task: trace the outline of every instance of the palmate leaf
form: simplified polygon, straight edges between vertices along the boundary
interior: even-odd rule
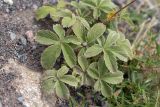
[[[53,28],[56,33],[59,37],[60,39],[64,39],[65,33],[65,32],[62,26],[58,24],[57,24],[53,26]]]
[[[66,85],[62,82],[60,81],[56,81],[55,85],[56,91],[57,96],[60,98],[67,99],[69,99],[70,95],[69,90]]]
[[[55,64],[56,60],[59,56],[61,52],[61,50],[60,45],[53,45],[49,46],[49,47],[45,49],[41,56],[41,65],[46,69],[52,69],[54,64]]]
[[[99,54],[103,51],[103,49],[100,45],[96,44],[88,48],[84,54],[86,58],[87,57],[88,58],[93,57]]]
[[[62,9],[56,12],[56,16],[63,17],[72,17],[72,11],[71,11],[67,9]]]
[[[84,51],[86,50],[82,49],[81,49],[78,55],[78,62],[81,67],[83,71],[86,71],[89,65],[89,63],[85,56],[84,55]]]
[[[120,37],[117,42],[117,46],[118,45],[125,51],[123,52],[127,52],[126,53],[131,60],[133,57],[133,53],[131,44],[129,40],[125,38],[125,35],[120,32],[117,33],[121,36]]]
[[[103,58],[100,58],[98,62],[98,72],[100,77],[99,78],[103,77],[107,72],[108,74],[108,70],[105,64],[105,62]]]
[[[63,27],[70,27],[75,24],[76,20],[76,18],[74,14],[72,14],[72,17],[65,17],[62,19],[62,23]]]
[[[96,70],[97,63],[95,62],[93,63],[91,63],[88,68],[87,71],[88,75],[94,79],[99,79],[99,73],[97,69]]]
[[[117,61],[115,57],[112,53],[108,51],[104,51],[104,57],[105,63],[110,72],[116,72],[118,68]]]
[[[81,41],[75,36],[69,35],[71,36],[66,36],[64,39],[65,44],[66,43],[70,43],[80,46],[81,45]]]
[[[46,77],[46,78],[51,77],[54,79],[56,79],[57,71],[54,69],[50,69],[52,70],[46,70],[44,73],[44,74]],[[45,79],[45,78],[44,78],[44,79]]]
[[[128,56],[127,54],[121,46],[111,46],[110,51],[110,52],[121,60],[125,62],[127,62],[129,57]]]
[[[36,19],[39,20],[44,18],[49,14],[55,14],[56,12],[56,8],[55,7],[47,6],[43,6],[39,8],[36,12]]]
[[[81,0],[80,2],[84,5],[88,6],[92,8],[95,8],[96,4],[95,0]]]
[[[87,37],[88,42],[93,42],[94,41],[101,36],[102,36],[106,29],[106,26],[105,25],[101,23],[99,23],[95,24],[88,32]]]
[[[64,76],[64,75],[68,73],[69,69],[68,67],[64,66],[63,66],[58,70],[57,74],[57,78],[58,76],[59,78]]]
[[[101,92],[103,96],[107,97],[107,98],[112,96],[112,89],[106,82],[102,81],[100,81],[101,87]]]
[[[48,45],[57,44],[59,40],[58,36],[54,33],[52,31],[46,30],[41,30],[37,32],[36,39],[37,42],[44,45]]]
[[[100,18],[101,12],[99,9],[95,8],[93,10],[93,17],[96,19],[98,19],[99,16]]]
[[[100,10],[106,13],[107,13],[112,10],[116,8],[117,6],[110,0],[98,0],[100,1],[99,6]]]
[[[117,34],[117,32],[109,29],[108,32],[109,30],[109,32],[106,42],[104,46],[104,48],[107,48],[111,46],[117,42],[119,40],[120,36],[121,35]]]
[[[65,0],[58,0],[57,8],[60,9],[60,8],[64,8],[66,5],[67,4]]]
[[[117,72],[112,73],[108,73],[104,75],[103,74],[102,80],[110,84],[118,84],[122,82],[123,80],[123,73],[119,71]]]
[[[72,18],[68,17],[64,17],[62,20],[62,23],[63,27],[68,27],[69,26],[71,21],[72,21]]]
[[[62,51],[64,56],[64,58],[67,64],[72,68],[76,65],[76,56],[73,50],[68,44],[64,43],[62,43],[61,46]]]
[[[84,41],[85,39],[85,28],[80,21],[77,20],[76,22],[72,27],[72,29],[74,33],[77,37],[79,39],[81,40],[79,41]]]
[[[97,80],[94,85],[95,92],[96,91],[101,91],[101,80]]]
[[[81,79],[80,84],[83,85],[92,86],[94,84],[94,80],[86,73],[84,73],[81,75]]]
[[[77,80],[74,76],[70,75],[65,75],[59,78],[60,80],[61,81],[71,86],[77,87],[76,86],[78,85],[78,81]]]
[[[42,82],[41,86],[44,92],[49,93],[49,94],[54,92],[55,82],[55,80],[54,82],[52,78],[49,79],[47,79]]]
[[[90,25],[89,24],[85,19],[81,17],[77,17],[78,20],[82,23],[84,27],[88,30],[90,29]]]

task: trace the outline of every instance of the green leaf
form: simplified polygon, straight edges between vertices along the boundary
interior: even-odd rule
[[[99,19],[97,18],[101,15],[101,11],[99,9],[95,8],[94,7],[93,14],[94,19]]]
[[[105,63],[104,59],[100,58],[98,62],[98,70],[100,77],[100,78],[108,72],[108,70],[105,64]]]
[[[133,53],[131,45],[129,41],[130,40],[125,39],[125,36],[121,34],[120,33],[120,38],[117,42],[117,44],[120,48],[121,46],[121,48],[127,56],[131,59],[133,58]]]
[[[41,87],[42,85],[42,90],[47,93],[49,94],[54,92],[55,83],[52,78],[51,79],[47,79],[42,82]]]
[[[116,8],[117,6],[110,0],[99,0],[101,1],[99,5],[100,10],[101,10],[106,13],[107,13],[112,10]]]
[[[108,83],[113,84],[118,84],[122,82],[123,80],[123,73],[119,71],[118,72],[110,73],[105,74],[107,75],[103,75],[102,80],[103,80]]]
[[[39,8],[36,12],[36,19],[39,20],[44,18],[49,14],[55,14],[56,12],[56,11],[55,7],[47,6],[43,6]]]
[[[103,49],[100,45],[96,44],[88,48],[84,54],[86,58],[87,57],[88,58],[93,57],[99,54],[103,51]]]
[[[78,85],[78,81],[77,80],[74,76],[70,75],[66,75],[62,76],[60,79],[59,77],[60,81],[61,81],[71,86],[77,87],[76,86]]]
[[[72,20],[73,19],[69,17],[65,17],[62,19],[62,23],[63,27],[68,27],[70,23]]]
[[[110,72],[116,72],[118,68],[117,61],[115,57],[114,58],[113,54],[108,51],[104,51],[104,57],[105,63],[107,67]]]
[[[106,42],[106,38],[103,36],[101,36],[101,37],[97,39],[97,41],[100,46],[104,46],[105,42]]]
[[[65,33],[65,32],[62,26],[58,24],[57,24],[53,26],[53,28],[56,33],[59,37],[60,39],[64,39]]]
[[[109,33],[104,47],[107,48],[111,46],[117,42],[120,37],[118,33],[115,31],[109,29],[109,31],[108,29]]]
[[[36,41],[40,43],[40,44],[49,45],[53,44],[57,44],[59,39],[57,35],[51,31],[47,30],[40,30],[39,32],[38,30],[36,37]]]
[[[84,35],[85,30],[84,26],[79,22],[81,21],[76,21],[76,22],[72,27],[72,29],[74,33],[77,37],[79,39],[81,40],[79,41],[84,41],[85,39],[85,33]]]
[[[81,75],[81,85],[93,86],[91,85],[94,84],[94,81],[88,74],[84,73]]]
[[[89,42],[93,42],[94,41],[101,36],[102,36],[106,29],[106,26],[105,25],[101,23],[98,23],[94,25],[89,31],[87,35],[87,38]]]
[[[84,5],[88,6],[92,8],[95,8],[96,4],[94,0],[81,0],[80,3],[82,3]]]
[[[68,9],[62,9],[56,12],[56,16],[61,17],[72,17],[72,12]]]
[[[57,8],[60,9],[60,8],[64,8],[66,5],[66,1],[64,0],[58,0]]]
[[[60,45],[53,45],[51,46],[50,46],[44,50],[44,51],[41,56],[41,62],[42,66],[46,69],[50,69],[53,68],[54,63],[55,65],[56,60],[59,56],[61,52],[61,50]]]
[[[89,24],[85,19],[81,17],[77,17],[78,20],[79,18],[79,20],[83,25],[86,29],[87,28],[88,31],[90,29],[90,25]]]
[[[45,78],[51,77],[56,78],[57,73],[58,72],[54,69],[50,70],[46,70],[44,73],[44,75],[47,77]]]
[[[65,37],[64,40],[65,43],[71,43],[77,45],[81,45],[81,41],[75,36],[70,35],[70,36]]]
[[[100,91],[101,89],[101,81],[99,80],[98,79],[94,85],[95,92],[96,91]]]
[[[112,46],[110,50],[111,53],[112,51],[112,55],[113,54],[121,60],[125,62],[127,62],[129,57],[128,56],[126,52],[120,47],[122,46]]]
[[[76,65],[76,56],[73,50],[68,44],[64,43],[62,45],[61,43],[61,47],[64,57],[64,58],[67,64],[72,68]]]
[[[81,49],[78,55],[78,62],[81,67],[83,71],[86,71],[87,67],[88,69],[89,64],[88,60],[85,58],[84,53],[84,49]]]
[[[61,77],[68,73],[69,69],[68,67],[64,66],[63,66],[58,70],[57,75],[59,77]]]
[[[112,89],[108,84],[103,81],[101,81],[101,91],[102,95],[108,98],[112,96]]]
[[[88,69],[87,70],[88,75],[93,78],[95,79],[99,79],[99,74],[97,68],[96,70],[97,63],[94,63],[90,64]]]
[[[56,91],[57,96],[60,98],[67,99],[69,99],[70,95],[69,90],[66,85],[62,82],[60,81],[56,81],[55,85]]]
[[[62,19],[62,23],[63,27],[70,27],[75,24],[76,20],[76,18],[74,14],[72,14],[72,17],[65,17]]]

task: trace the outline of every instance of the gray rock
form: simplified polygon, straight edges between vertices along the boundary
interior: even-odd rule
[[[15,40],[17,35],[15,33],[11,32],[9,32],[10,36],[10,38],[12,41]]]
[[[20,37],[20,39],[23,45],[27,45],[27,41],[25,37],[21,36],[23,37]]]
[[[35,4],[33,4],[33,9],[36,10],[38,9],[38,6]]]
[[[21,97],[18,97],[17,100],[21,103],[23,104],[24,99],[22,95]]]
[[[10,5],[13,5],[13,0],[4,0],[4,2]]]
[[[2,107],[2,104],[0,99],[0,107]]]

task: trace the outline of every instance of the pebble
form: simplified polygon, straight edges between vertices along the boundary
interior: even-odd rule
[[[10,5],[13,5],[13,0],[4,0],[4,2]]]
[[[10,38],[12,41],[15,40],[17,35],[15,33],[11,32],[9,32],[10,36]]]
[[[25,37],[21,36],[23,37],[20,37],[21,42],[23,45],[27,45],[27,41]]]
[[[25,33],[25,34],[27,38],[28,41],[32,43],[34,42],[34,35],[32,30],[30,30]]]
[[[37,10],[38,8],[39,7],[35,4],[32,5],[34,6],[32,6],[34,10]]]
[[[20,97],[18,97],[17,100],[21,103],[23,103],[24,99],[22,96]]]

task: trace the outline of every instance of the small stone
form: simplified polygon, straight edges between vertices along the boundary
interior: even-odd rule
[[[33,4],[33,9],[36,10],[38,9],[38,6],[35,4]]]
[[[6,12],[9,13],[11,11],[7,8],[6,7]]]
[[[0,107],[2,107],[2,104],[0,99]]]
[[[10,38],[12,41],[16,39],[16,34],[12,32],[9,32],[10,36]]]
[[[26,45],[27,43],[27,41],[25,37],[24,39],[23,35],[20,39],[23,45]]]
[[[4,2],[10,5],[13,5],[13,0],[4,0]]]
[[[32,43],[34,42],[34,37],[33,32],[34,31],[30,30],[25,33],[25,34],[27,38],[28,41]]]
[[[24,98],[21,96],[20,98],[19,96],[17,100],[21,103],[23,104]]]

